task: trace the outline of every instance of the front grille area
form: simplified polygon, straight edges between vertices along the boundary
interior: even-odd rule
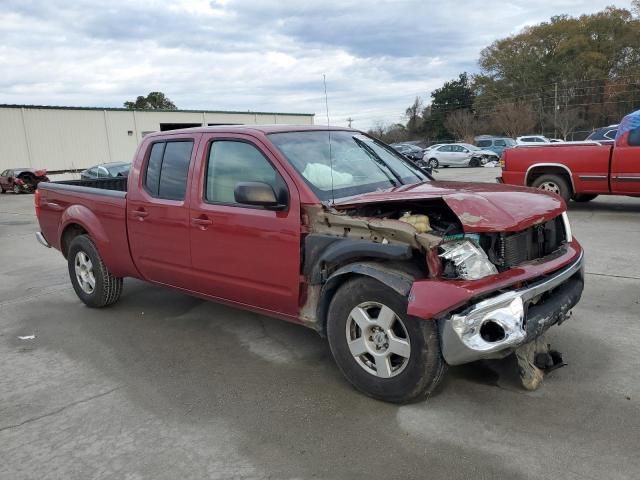
[[[532,227],[520,232],[500,234],[500,238],[495,243],[491,257],[495,258],[495,263],[502,269],[508,269],[529,261],[544,257],[556,251],[560,246],[566,242],[566,237],[562,217],[559,216],[549,221]]]

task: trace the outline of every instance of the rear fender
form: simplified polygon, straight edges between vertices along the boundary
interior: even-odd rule
[[[110,271],[117,263],[113,257],[109,245],[109,238],[99,218],[87,207],[80,205],[72,205],[63,212],[60,221],[60,225],[58,233],[59,244],[62,250],[63,242],[63,235],[68,226],[75,224],[80,226],[86,231],[93,241],[103,261]]]

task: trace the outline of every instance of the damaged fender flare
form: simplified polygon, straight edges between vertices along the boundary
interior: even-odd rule
[[[412,250],[409,245],[397,244],[385,244],[364,240],[347,239],[321,235],[310,235],[307,240],[305,266],[305,273],[308,277],[311,284],[317,284],[322,283],[337,274],[341,269],[323,279],[325,266],[345,264],[355,259],[366,258],[374,258],[386,260],[401,261],[412,259]],[[317,252],[320,248],[322,252]]]
[[[325,336],[326,330],[326,318],[330,302],[339,286],[351,276],[355,275],[368,276],[378,281],[387,286],[402,296],[408,296],[415,278],[412,274],[398,269],[389,267],[377,262],[360,262],[346,265],[333,272],[322,288],[318,305],[318,318],[321,322],[321,328],[320,333]]]

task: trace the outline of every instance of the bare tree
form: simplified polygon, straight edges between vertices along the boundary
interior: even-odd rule
[[[566,141],[569,134],[582,124],[583,120],[582,119],[580,108],[565,108],[559,111],[554,115],[553,113],[548,115],[549,120],[559,131],[564,140]]]
[[[412,105],[408,108],[406,110],[405,114],[407,119],[407,123],[406,128],[411,133],[415,133],[420,129],[422,121],[422,117],[420,115],[423,110],[423,103],[421,97],[416,97]]]
[[[457,139],[461,139],[465,142],[469,143],[473,143],[475,135],[478,133],[479,125],[477,120],[472,112],[467,109],[457,110],[449,114],[446,118],[444,124],[448,131],[454,134]]]
[[[367,133],[372,136],[380,140],[384,137],[387,128],[383,121],[379,120],[377,120],[370,129],[369,129]]]
[[[523,134],[532,132],[536,124],[536,117],[532,108],[527,104],[517,103],[505,103],[497,106],[493,115],[493,125],[496,130],[505,134],[511,137],[516,137]]]

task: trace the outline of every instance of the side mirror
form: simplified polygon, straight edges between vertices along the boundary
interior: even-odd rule
[[[271,186],[265,183],[259,182],[239,182],[234,189],[234,197],[236,202],[242,204],[264,207],[266,209],[281,210],[287,207],[279,203],[278,202],[275,192]]]

